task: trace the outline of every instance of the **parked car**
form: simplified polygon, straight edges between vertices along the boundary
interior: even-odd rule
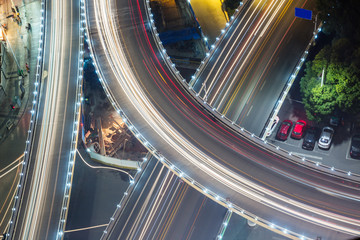
[[[332,138],[334,133],[334,129],[330,127],[327,126],[323,128],[318,142],[318,147],[322,149],[329,149],[331,144]]]
[[[315,143],[317,139],[317,132],[316,128],[312,127],[309,127],[306,131],[302,146],[303,149],[309,150],[313,150],[315,145]]]
[[[332,126],[336,127],[343,123],[344,120],[340,112],[339,111],[335,111],[331,117],[330,116],[330,120],[329,122],[330,126]]]
[[[270,129],[267,133],[266,136],[267,137],[271,135],[276,127],[279,121],[279,117],[277,116],[276,115],[273,119]]]
[[[360,135],[354,135],[352,138],[351,142],[350,151],[350,157],[360,159]]]
[[[295,139],[301,139],[305,131],[306,127],[306,122],[303,120],[299,120],[295,123],[294,128],[291,134],[291,137]]]
[[[285,141],[287,138],[290,132],[291,128],[293,124],[292,121],[288,120],[284,120],[281,124],[276,137],[277,137],[277,139]]]

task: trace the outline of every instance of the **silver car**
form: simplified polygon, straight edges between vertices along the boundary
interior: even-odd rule
[[[322,130],[318,143],[318,147],[322,149],[329,149],[331,144],[332,138],[334,133],[334,129],[330,127],[324,127]]]

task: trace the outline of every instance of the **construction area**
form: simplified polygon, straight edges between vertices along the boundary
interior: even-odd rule
[[[82,125],[83,126],[82,137],[83,142],[87,149],[92,159],[107,165],[111,165],[117,167],[132,169],[136,169],[139,165],[139,164],[146,155],[148,151],[143,146],[132,134],[124,123],[119,115],[112,106],[106,96],[97,78],[91,59],[85,59],[84,85],[83,89],[84,93]]]

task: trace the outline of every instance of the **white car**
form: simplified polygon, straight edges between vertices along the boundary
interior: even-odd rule
[[[276,115],[273,119],[272,123],[270,127],[270,129],[268,132],[267,130],[266,137],[269,137],[272,133],[273,131],[276,127],[279,121],[279,117],[277,116]]]
[[[330,127],[324,127],[322,130],[318,143],[318,147],[322,149],[329,149],[331,144],[332,138],[334,133],[334,129]]]

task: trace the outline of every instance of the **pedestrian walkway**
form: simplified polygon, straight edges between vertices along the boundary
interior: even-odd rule
[[[40,0],[0,0],[0,24],[6,24],[7,28],[6,35],[8,39],[6,46],[1,48],[1,75],[0,91],[0,169],[2,169],[10,164],[17,159],[19,155],[23,154],[29,126],[30,116],[30,112],[32,105],[32,93],[34,89],[35,74],[39,42],[39,37],[41,16],[40,12],[41,6]],[[0,226],[0,233],[5,232],[6,226],[9,221],[11,212],[6,210],[12,203],[13,198],[6,196],[13,196],[11,184],[14,180],[8,177],[7,181],[3,181],[0,190],[0,214],[3,220]],[[13,13],[11,8],[12,2],[17,5],[22,24],[20,25],[11,18],[5,18]],[[24,79],[19,81],[18,65],[17,61],[24,74]],[[13,102],[15,95],[21,100],[21,103]],[[28,23],[31,23],[31,31],[28,31]],[[26,70],[26,62],[29,67],[29,74]],[[19,82],[23,84],[23,89],[20,88]],[[14,103],[14,110],[10,105]]]
[[[0,96],[0,145],[16,127],[26,111],[28,104],[31,89],[35,76],[35,68],[37,51],[38,39],[37,33],[39,32],[40,19],[39,17],[40,1],[34,1],[30,2],[19,0],[3,1],[0,5],[0,13],[1,25],[6,27],[4,34],[5,39],[1,44],[1,51]],[[16,6],[21,22],[15,20],[13,11],[12,1]],[[25,125],[21,127],[29,127]]]

